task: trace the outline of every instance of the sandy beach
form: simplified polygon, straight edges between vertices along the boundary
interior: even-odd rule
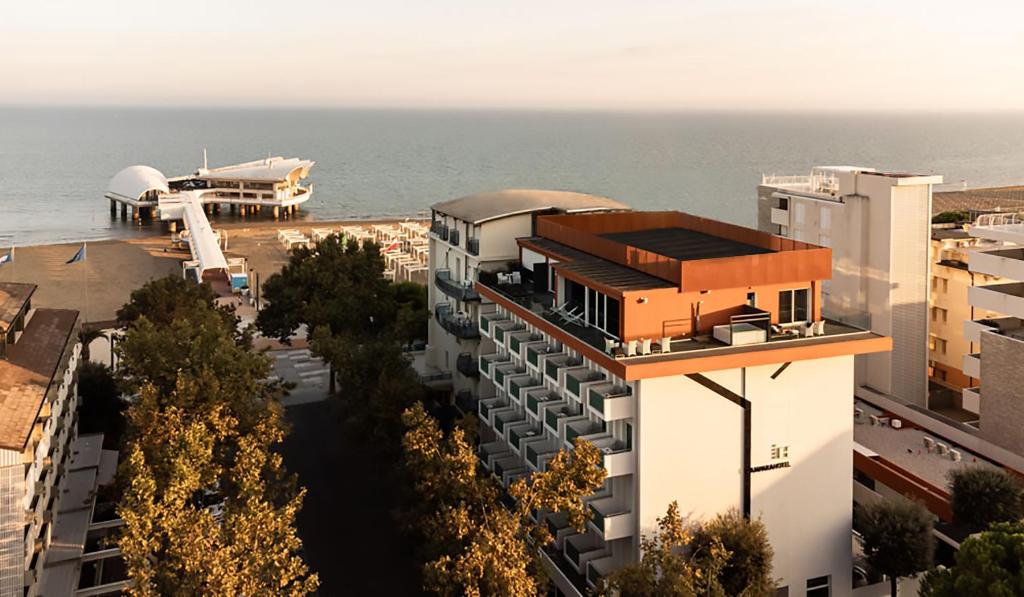
[[[39,286],[32,303],[36,306],[76,309],[82,312],[84,322],[113,321],[116,312],[128,299],[132,291],[151,279],[172,275],[181,275],[181,262],[191,257],[187,249],[181,250],[172,247],[169,234],[155,232],[152,236],[142,238],[88,242],[86,261],[69,265],[64,264],[79,250],[80,243],[42,245],[16,248],[14,262],[0,267],[0,281],[28,282]],[[393,224],[402,220],[292,221],[222,222],[215,225],[228,233],[227,257],[245,257],[251,270],[258,273],[261,281],[279,270],[288,258],[287,252],[276,237],[278,229],[296,229],[308,235],[312,228],[335,228],[346,225]]]

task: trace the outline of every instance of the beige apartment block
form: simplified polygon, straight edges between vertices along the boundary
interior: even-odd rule
[[[758,229],[832,249],[833,276],[823,286],[825,316],[890,337],[893,342],[893,352],[863,355],[857,359],[856,383],[918,406],[927,406],[929,319],[931,208],[933,186],[942,182],[941,176],[876,171],[868,167],[816,167],[806,176],[764,176],[758,191]]]

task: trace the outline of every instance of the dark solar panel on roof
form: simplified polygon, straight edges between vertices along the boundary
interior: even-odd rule
[[[772,250],[683,228],[657,228],[625,232],[607,233],[600,236],[610,240],[683,261],[762,254],[774,252]]]

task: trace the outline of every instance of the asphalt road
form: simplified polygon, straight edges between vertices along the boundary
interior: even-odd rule
[[[293,427],[282,449],[288,471],[298,474],[300,484],[309,490],[296,523],[303,542],[307,561],[320,578],[322,596],[400,596],[421,594],[421,581],[409,542],[396,528],[391,512],[394,505],[387,475],[383,474],[392,464],[381,461],[374,451],[346,433],[339,415],[330,401],[315,401],[286,407],[286,418]]]

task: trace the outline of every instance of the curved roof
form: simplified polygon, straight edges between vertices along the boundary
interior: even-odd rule
[[[142,165],[135,165],[122,170],[113,177],[108,184],[108,194],[116,195],[126,199],[137,201],[146,191],[157,190],[166,193],[170,193],[166,177],[159,171],[151,167]]]
[[[314,161],[297,158],[278,157],[209,169],[200,169],[197,173],[198,178],[212,180],[234,180],[279,182],[289,180],[298,180],[308,176],[310,168],[314,165]]]
[[[450,216],[476,224],[503,217],[549,209],[557,209],[569,212],[604,210],[624,210],[631,209],[628,205],[609,198],[581,193],[562,191],[527,189],[508,189],[500,191],[480,193],[435,204],[432,209]]]

